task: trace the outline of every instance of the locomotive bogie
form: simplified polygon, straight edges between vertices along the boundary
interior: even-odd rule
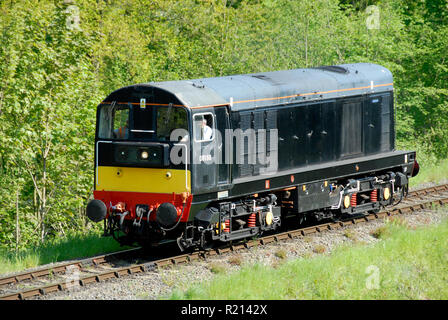
[[[254,197],[243,199],[233,202],[220,202],[214,206],[213,205],[198,212],[194,219],[194,224],[189,227],[189,232],[184,233],[177,241],[182,250],[192,246],[205,247],[215,241],[225,242],[242,239],[259,235],[265,232],[277,230],[281,225],[281,207],[276,205],[276,201],[277,197],[273,194],[268,194],[263,197]]]

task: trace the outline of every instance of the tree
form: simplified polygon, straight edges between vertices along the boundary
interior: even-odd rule
[[[98,92],[92,67],[88,58],[90,43],[94,40],[93,36],[67,27],[67,13],[64,6],[34,1],[35,6],[29,7],[23,6],[20,2],[3,9],[7,11],[9,19],[2,23],[1,80],[2,103],[0,149],[4,170],[17,172],[17,176],[24,178],[23,185],[32,184],[32,192],[20,195],[26,203],[33,203],[35,217],[40,241],[44,241],[45,237],[56,229],[63,230],[63,223],[72,219],[73,213],[73,205],[82,193],[86,199],[91,183],[86,183],[91,174],[85,164],[93,161],[90,147],[93,140],[94,118],[94,100],[98,101]]]

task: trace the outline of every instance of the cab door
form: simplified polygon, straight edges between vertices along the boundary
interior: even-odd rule
[[[193,187],[195,193],[206,193],[216,191],[223,188],[223,186],[228,185],[230,181],[230,165],[226,161],[225,131],[229,126],[229,116],[226,106],[219,107],[201,110],[193,115],[193,137],[192,141],[193,149]]]
[[[230,129],[229,111],[227,106],[223,106],[215,108],[216,124],[216,128],[218,133],[217,138],[217,149],[219,154],[217,168],[218,185],[219,189],[230,183],[231,177],[231,172],[230,159],[227,159],[230,155],[229,151],[231,147],[231,141],[227,141],[225,137],[227,129]]]

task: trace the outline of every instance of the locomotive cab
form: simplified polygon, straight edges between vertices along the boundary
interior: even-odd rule
[[[105,220],[105,231],[118,239],[122,244],[130,244],[136,241],[156,242],[161,239],[168,233],[175,231],[176,227],[187,220],[191,201],[191,167],[188,163],[189,153],[191,149],[189,111],[176,99],[164,91],[149,87],[134,87],[118,90],[105,99],[97,108],[97,123],[95,147],[95,183],[94,200],[88,204],[87,214],[92,221]],[[174,162],[170,161],[170,152],[177,148],[180,161]]]
[[[138,242],[143,245],[175,240],[188,222],[193,193],[197,194],[226,189],[230,182],[230,167],[222,159],[218,166],[207,164],[224,150],[222,137],[229,124],[227,107],[206,108],[192,112],[173,95],[161,89],[148,86],[134,86],[117,90],[104,100],[97,108],[97,122],[95,148],[95,182],[94,199],[87,205],[87,215],[94,222],[105,220],[105,233],[113,236],[123,244]]]

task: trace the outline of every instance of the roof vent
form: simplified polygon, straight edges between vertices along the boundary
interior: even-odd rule
[[[205,88],[205,86],[202,82],[201,80],[200,83],[194,82],[191,84],[195,87],[200,88]]]
[[[318,69],[326,71],[334,72],[338,73],[345,74],[349,73],[349,70],[343,67],[339,66],[323,66],[315,68]]]

